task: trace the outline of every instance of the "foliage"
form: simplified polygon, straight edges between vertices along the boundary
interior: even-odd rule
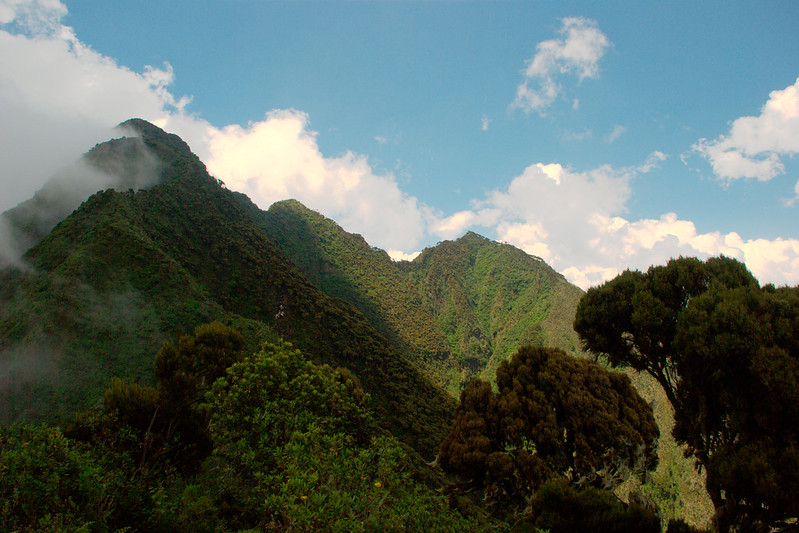
[[[709,530],[701,530],[693,527],[687,523],[683,520],[679,519],[673,519],[668,522],[667,526],[666,533],[709,533]]]
[[[554,533],[600,532],[605,533],[660,533],[660,519],[656,513],[641,506],[623,503],[611,492],[590,487],[579,489],[563,480],[553,480],[544,484],[536,493],[531,502],[531,516],[528,522],[538,528]]]
[[[197,327],[193,336],[181,336],[177,348],[166,342],[155,358],[156,375],[158,379],[157,389],[117,379],[112,381],[104,396],[103,410],[98,413],[81,413],[68,427],[68,436],[94,444],[106,456],[117,458],[123,454],[131,466],[130,475],[139,477],[154,478],[196,472],[213,447],[208,432],[208,415],[201,406],[202,395],[227,366],[240,359],[244,339],[238,332],[218,322]]]
[[[511,356],[520,345],[530,344],[557,347],[573,353],[577,339],[572,329],[570,312],[560,315],[561,310],[574,308],[582,292],[538,258],[533,257],[510,245],[496,243],[471,232],[454,241],[445,241],[423,251],[414,261],[399,264],[449,339],[450,349],[461,365],[461,373],[455,382],[457,389],[461,389],[475,377],[491,380],[500,363]]]
[[[403,353],[421,366],[429,377],[455,395],[476,375],[492,376],[497,366],[521,344],[553,345],[574,352],[578,340],[571,327],[572,311],[582,292],[542,262],[511,246],[497,243],[471,233],[456,241],[447,241],[425,251],[413,262],[393,262],[385,252],[370,247],[361,236],[347,233],[334,222],[291,200],[273,204],[259,224],[310,281],[327,294],[344,299],[362,311],[369,321]]]
[[[609,372],[590,361],[571,357],[560,350],[526,346],[520,349],[510,361],[503,362],[497,372],[497,394],[486,381],[474,380],[462,393],[451,431],[442,444],[438,461],[444,471],[457,475],[466,486],[481,489],[485,498],[501,512],[523,510],[528,498],[548,479],[564,477],[576,486],[595,486],[611,489],[632,474],[643,476],[655,466],[657,459],[655,451],[658,432],[650,408],[632,388],[626,376]]]
[[[103,490],[103,472],[86,451],[66,438],[58,429],[44,426],[17,425],[13,426],[0,426],[0,531],[33,530],[55,531],[62,530],[87,531],[102,530],[109,513],[109,502],[114,497]]]
[[[268,339],[289,338],[317,362],[351,369],[368,391],[381,424],[422,454],[434,454],[455,403],[373,327],[362,313],[343,301],[326,296],[306,279],[262,230],[263,213],[243,195],[229,191],[213,177],[183,141],[141,120],[132,120],[123,126],[137,130],[141,139],[125,138],[98,145],[87,156],[96,167],[112,166],[127,144],[143,145],[158,159],[159,182],[150,189],[121,192],[110,190],[93,195],[26,253],[24,260],[34,269],[0,271],[0,360],[12,369],[10,386],[0,392],[10,409],[0,411],[4,420],[30,419],[54,422],[97,403],[111,378],[151,385],[155,384],[150,357],[164,341],[213,320],[247,325],[245,344],[252,349]]]
[[[307,208],[294,199],[274,203],[263,215],[259,224],[281,249],[313,284],[328,295],[345,300],[360,310],[374,327],[394,344],[400,352],[423,367],[427,376],[437,384],[443,385],[447,377],[457,371],[450,355],[446,337],[408,279],[384,251],[371,247],[360,235],[348,233],[334,222]]]
[[[793,473],[799,464],[797,450],[799,417],[794,401],[799,393],[799,345],[795,332],[799,330],[799,289],[766,287],[761,289],[742,264],[727,258],[712,258],[703,263],[695,259],[674,259],[665,266],[651,267],[647,273],[627,272],[586,294],[578,309],[575,326],[589,350],[607,357],[612,364],[629,366],[652,375],[662,384],[675,411],[674,436],[707,472],[707,488],[716,510],[714,519],[717,530],[787,527],[785,522],[799,515],[799,483]]]
[[[393,437],[380,436],[366,408],[368,398],[349,375],[306,361],[300,352],[287,343],[266,345],[262,351],[231,367],[226,377],[219,379],[208,394],[212,434],[217,445],[215,456],[219,473],[212,492],[217,492],[218,509],[225,510],[229,528],[256,527],[266,530],[295,531],[381,531],[408,528],[419,530],[444,522],[453,532],[477,527],[447,508],[446,500],[410,479],[408,458]]]

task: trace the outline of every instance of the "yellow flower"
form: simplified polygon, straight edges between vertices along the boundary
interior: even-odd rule
[[[382,483],[378,481],[374,483],[374,485],[376,488],[380,488],[382,487]]]
[[[306,495],[302,495],[301,498],[303,501],[306,500],[307,500],[307,496]]]

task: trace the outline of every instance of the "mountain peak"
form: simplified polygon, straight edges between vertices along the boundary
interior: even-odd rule
[[[167,132],[155,125],[141,118],[132,118],[120,123],[116,128],[119,129],[126,130],[124,129],[132,130],[139,135],[144,136],[155,136],[153,137],[167,135]]]
[[[197,158],[187,143],[176,134],[168,133],[159,127],[141,118],[131,118],[119,124],[116,129],[126,132],[132,132],[134,136],[141,137],[147,145],[152,146],[156,144],[161,144],[185,156],[190,156],[195,159]]]

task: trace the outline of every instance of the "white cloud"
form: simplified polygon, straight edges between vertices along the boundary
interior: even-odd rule
[[[487,131],[491,122],[491,120],[487,115],[483,114],[481,120],[481,130],[483,131]]]
[[[594,78],[598,76],[598,63],[611,43],[599,29],[595,21],[579,17],[562,18],[559,32],[561,38],[540,42],[537,46],[537,51],[534,57],[528,61],[528,65],[524,73],[524,80],[517,88],[516,98],[510,106],[520,108],[527,112],[535,111],[542,113],[556,100],[562,90],[558,82],[559,76],[565,74],[575,74],[581,82],[584,78]],[[572,105],[576,110],[579,104],[576,99]]]
[[[111,137],[110,128],[121,121],[136,116],[171,126],[185,122],[193,127],[186,128],[187,142],[198,137],[190,132],[202,132],[203,124],[184,116],[183,109],[188,99],[174,98],[167,89],[175,76],[167,63],[161,68],[149,67],[142,73],[137,73],[94,51],[76,38],[71,28],[61,25],[60,20],[68,11],[59,1],[43,0],[31,2],[0,0],[0,109],[3,113],[0,131],[0,158],[3,162],[0,172],[0,212],[27,199],[52,175],[96,143]]]
[[[421,252],[415,252],[407,254],[401,251],[397,250],[388,250],[387,252],[391,259],[395,261],[410,261],[414,260],[418,256],[419,256]]]
[[[750,270],[764,283],[799,284],[799,240],[784,239],[770,240],[760,239],[744,241],[736,233],[722,234],[718,232],[698,233],[693,222],[681,219],[674,213],[667,213],[656,219],[629,220],[623,216],[631,194],[631,182],[637,176],[650,171],[667,156],[661,152],[652,152],[642,164],[635,167],[615,169],[607,165],[587,172],[576,172],[556,163],[531,165],[505,189],[492,191],[484,201],[474,203],[475,210],[458,213],[446,220],[445,228],[451,232],[479,224],[494,228],[498,240],[507,242],[543,259],[577,285],[585,288],[608,280],[627,268],[645,269],[654,264],[663,264],[672,257],[685,256],[707,257],[723,254],[745,262]]]
[[[13,24],[17,27],[36,35],[46,35],[60,30],[60,19],[67,14],[67,8],[58,0],[0,0],[0,24]]]
[[[0,169],[1,211],[31,196],[49,176],[98,141],[108,138],[108,127],[136,115],[183,137],[217,177],[248,195],[264,209],[273,201],[293,197],[339,222],[346,230],[362,233],[369,243],[388,250],[393,258],[410,258],[429,235],[454,239],[470,228],[481,228],[542,258],[582,287],[607,280],[625,268],[645,268],[681,254],[702,256],[724,254],[743,260],[762,282],[799,284],[799,240],[743,240],[738,234],[698,233],[693,223],[670,213],[652,219],[628,220],[625,216],[634,177],[651,170],[667,157],[655,151],[640,165],[627,168],[601,167],[581,173],[557,163],[531,165],[505,186],[472,203],[471,208],[445,217],[402,191],[392,174],[376,174],[365,156],[349,152],[332,157],[321,153],[307,114],[294,110],[272,110],[259,121],[217,128],[185,111],[190,99],[173,95],[170,90],[175,75],[169,64],[134,72],[84,45],[60,21],[67,9],[56,1],[27,2],[0,0],[0,110],[3,114],[0,132]],[[704,141],[696,149],[711,160],[731,167],[718,175],[767,175],[781,169],[779,158],[799,152],[796,118],[797,84],[772,94],[759,117],[745,117],[734,122],[729,135],[712,142]],[[582,19],[564,19],[561,39],[540,44],[524,84],[542,100],[561,93],[555,78],[568,72],[581,78],[596,76],[597,63],[609,44],[593,22]]]
[[[645,162],[636,169],[638,173],[647,173],[659,165],[660,162],[664,161],[669,157],[661,151],[654,151],[646,158]]]
[[[310,131],[308,114],[293,110],[277,110],[268,113],[263,121],[251,123],[245,127],[234,125],[210,131],[206,163],[210,172],[224,181],[230,187],[246,194],[263,209],[278,200],[293,198],[335,220],[348,230],[360,233],[370,242],[386,248],[411,250],[425,237],[427,222],[433,218],[430,209],[402,192],[392,175],[375,175],[365,156],[349,152],[337,157],[326,157],[320,152],[316,139],[316,132]]]
[[[702,138],[693,146],[693,150],[699,153],[710,162],[717,178],[729,180],[744,178],[752,178],[762,181],[767,181],[785,172],[781,157],[799,154],[799,78],[795,83],[783,89],[771,92],[768,100],[762,108],[759,116],[746,116],[738,118],[732,123],[729,133],[711,141]]]

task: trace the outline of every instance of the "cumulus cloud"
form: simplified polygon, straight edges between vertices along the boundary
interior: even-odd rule
[[[395,261],[410,261],[414,260],[418,256],[422,253],[417,251],[418,252],[407,253],[397,250],[388,250],[387,252],[390,257]]]
[[[537,53],[528,62],[523,81],[517,88],[516,98],[510,106],[520,108],[527,112],[535,111],[542,113],[555,101],[562,92],[562,88],[558,82],[560,76],[566,74],[576,75],[580,81],[586,78],[594,78],[598,76],[599,61],[611,43],[598,27],[595,21],[580,17],[567,17],[561,19],[560,38],[541,42],[537,46]],[[578,105],[575,99],[575,110]]]
[[[631,193],[631,182],[656,167],[667,156],[657,151],[649,155],[641,165],[627,168],[604,166],[585,172],[577,172],[556,163],[531,165],[505,188],[492,191],[484,200],[473,202],[473,211],[463,211],[444,220],[433,230],[444,236],[474,225],[491,226],[498,238],[543,259],[575,284],[584,288],[607,281],[627,268],[645,269],[654,264],[661,264],[679,255],[705,258],[722,254],[745,262],[750,270],[764,283],[799,284],[799,239],[744,240],[736,233],[699,233],[692,221],[680,219],[675,213],[666,213],[655,219],[630,220],[624,216]]]
[[[321,153],[316,140],[317,134],[309,128],[309,115],[295,110],[276,110],[268,113],[262,121],[251,123],[246,126],[232,125],[209,133],[207,164],[209,171],[221,178],[230,187],[245,193],[264,209],[277,200],[293,198],[335,220],[348,230],[361,233],[368,242],[377,243],[382,247],[400,250],[413,250],[426,234],[427,223],[433,218],[431,210],[400,190],[392,174],[378,175],[372,169],[366,157],[348,151],[338,157],[326,157]]]
[[[733,121],[729,133],[714,140],[701,139],[691,148],[709,161],[716,176],[721,179],[728,180],[747,178],[767,181],[785,172],[782,157],[799,154],[799,78],[795,83],[783,89],[771,92],[767,101],[758,116],[744,116]]]

